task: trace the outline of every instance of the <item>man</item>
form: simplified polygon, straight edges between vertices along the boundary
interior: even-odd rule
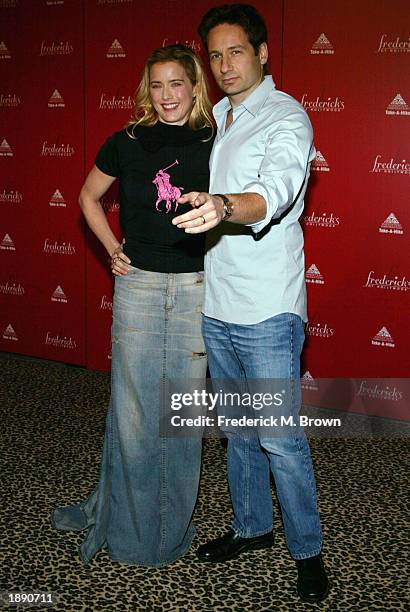
[[[205,266],[206,280],[203,327],[210,371],[213,378],[246,380],[263,379],[287,379],[294,383],[293,399],[286,409],[289,414],[300,409],[300,355],[304,339],[304,323],[307,319],[302,230],[298,221],[302,211],[310,164],[315,155],[310,122],[301,105],[287,94],[276,90],[271,76],[265,76],[268,57],[266,25],[254,7],[242,3],[212,8],[202,19],[199,32],[209,56],[212,73],[219,87],[227,95],[213,108],[218,130],[211,158],[210,193],[189,193],[180,198],[179,202],[191,202],[193,210],[172,220],[175,225],[189,233],[203,232],[218,226],[219,233],[211,232]],[[232,527],[227,534],[200,547],[196,553],[202,561],[218,562],[230,559],[248,550],[265,548],[273,546],[270,468],[274,478],[283,520],[288,548],[298,567],[298,592],[303,601],[316,602],[325,598],[328,591],[328,581],[321,556],[322,536],[316,500],[316,489],[309,447],[304,432],[295,435],[263,437],[228,435],[228,478],[234,514]]]

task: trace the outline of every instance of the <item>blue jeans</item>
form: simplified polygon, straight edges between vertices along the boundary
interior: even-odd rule
[[[288,548],[294,559],[302,559],[319,554],[322,544],[322,536],[316,498],[316,488],[309,446],[303,430],[297,428],[299,434],[267,438],[260,436],[238,436],[227,430],[228,446],[227,453],[228,479],[234,514],[232,529],[242,537],[253,537],[270,532],[273,527],[273,512],[270,488],[270,469],[274,478],[283,521]],[[300,356],[304,340],[303,320],[293,313],[284,313],[254,325],[241,325],[228,323],[204,316],[202,328],[211,376],[218,379],[284,379],[292,381],[293,394],[291,402],[285,403],[287,414],[298,415],[301,401],[300,380]]]
[[[173,274],[150,272],[131,267],[129,274],[116,278],[113,308],[111,398],[107,418],[103,453],[98,486],[85,501],[72,506],[57,508],[52,515],[52,525],[61,530],[88,530],[80,549],[81,558],[88,563],[98,550],[105,547],[113,560],[134,564],[160,567],[173,562],[187,551],[195,534],[192,518],[199,484],[201,453],[201,439],[192,437],[178,438],[159,437],[161,380],[180,378],[206,378],[206,355],[201,333],[201,315],[203,292],[203,272]]]

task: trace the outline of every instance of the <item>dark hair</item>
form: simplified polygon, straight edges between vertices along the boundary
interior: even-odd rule
[[[243,28],[256,55],[258,54],[260,45],[267,41],[267,31],[264,19],[252,5],[244,4],[228,4],[211,8],[203,17],[199,25],[198,32],[205,48],[208,52],[208,47],[207,40],[210,30],[221,24],[225,24],[238,25]]]

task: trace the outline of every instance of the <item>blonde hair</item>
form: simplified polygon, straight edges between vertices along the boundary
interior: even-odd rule
[[[151,127],[157,123],[158,115],[152,103],[150,95],[150,71],[153,64],[172,61],[182,65],[192,85],[196,87],[194,102],[188,122],[190,128],[196,130],[206,127],[213,128],[212,105],[208,95],[207,80],[201,60],[189,47],[179,44],[175,44],[155,49],[149,56],[144,67],[141,80],[135,96],[133,116],[126,126],[128,135],[134,137],[132,133],[132,127],[139,125]]]

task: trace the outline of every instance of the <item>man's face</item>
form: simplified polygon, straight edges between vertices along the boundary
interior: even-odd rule
[[[240,25],[220,24],[209,31],[207,43],[211,69],[217,83],[223,92],[229,96],[231,102],[234,106],[239,104],[259,85],[263,78],[263,64],[267,62],[268,52],[266,42],[260,45],[258,55],[255,55],[254,49],[250,43],[244,30]]]

